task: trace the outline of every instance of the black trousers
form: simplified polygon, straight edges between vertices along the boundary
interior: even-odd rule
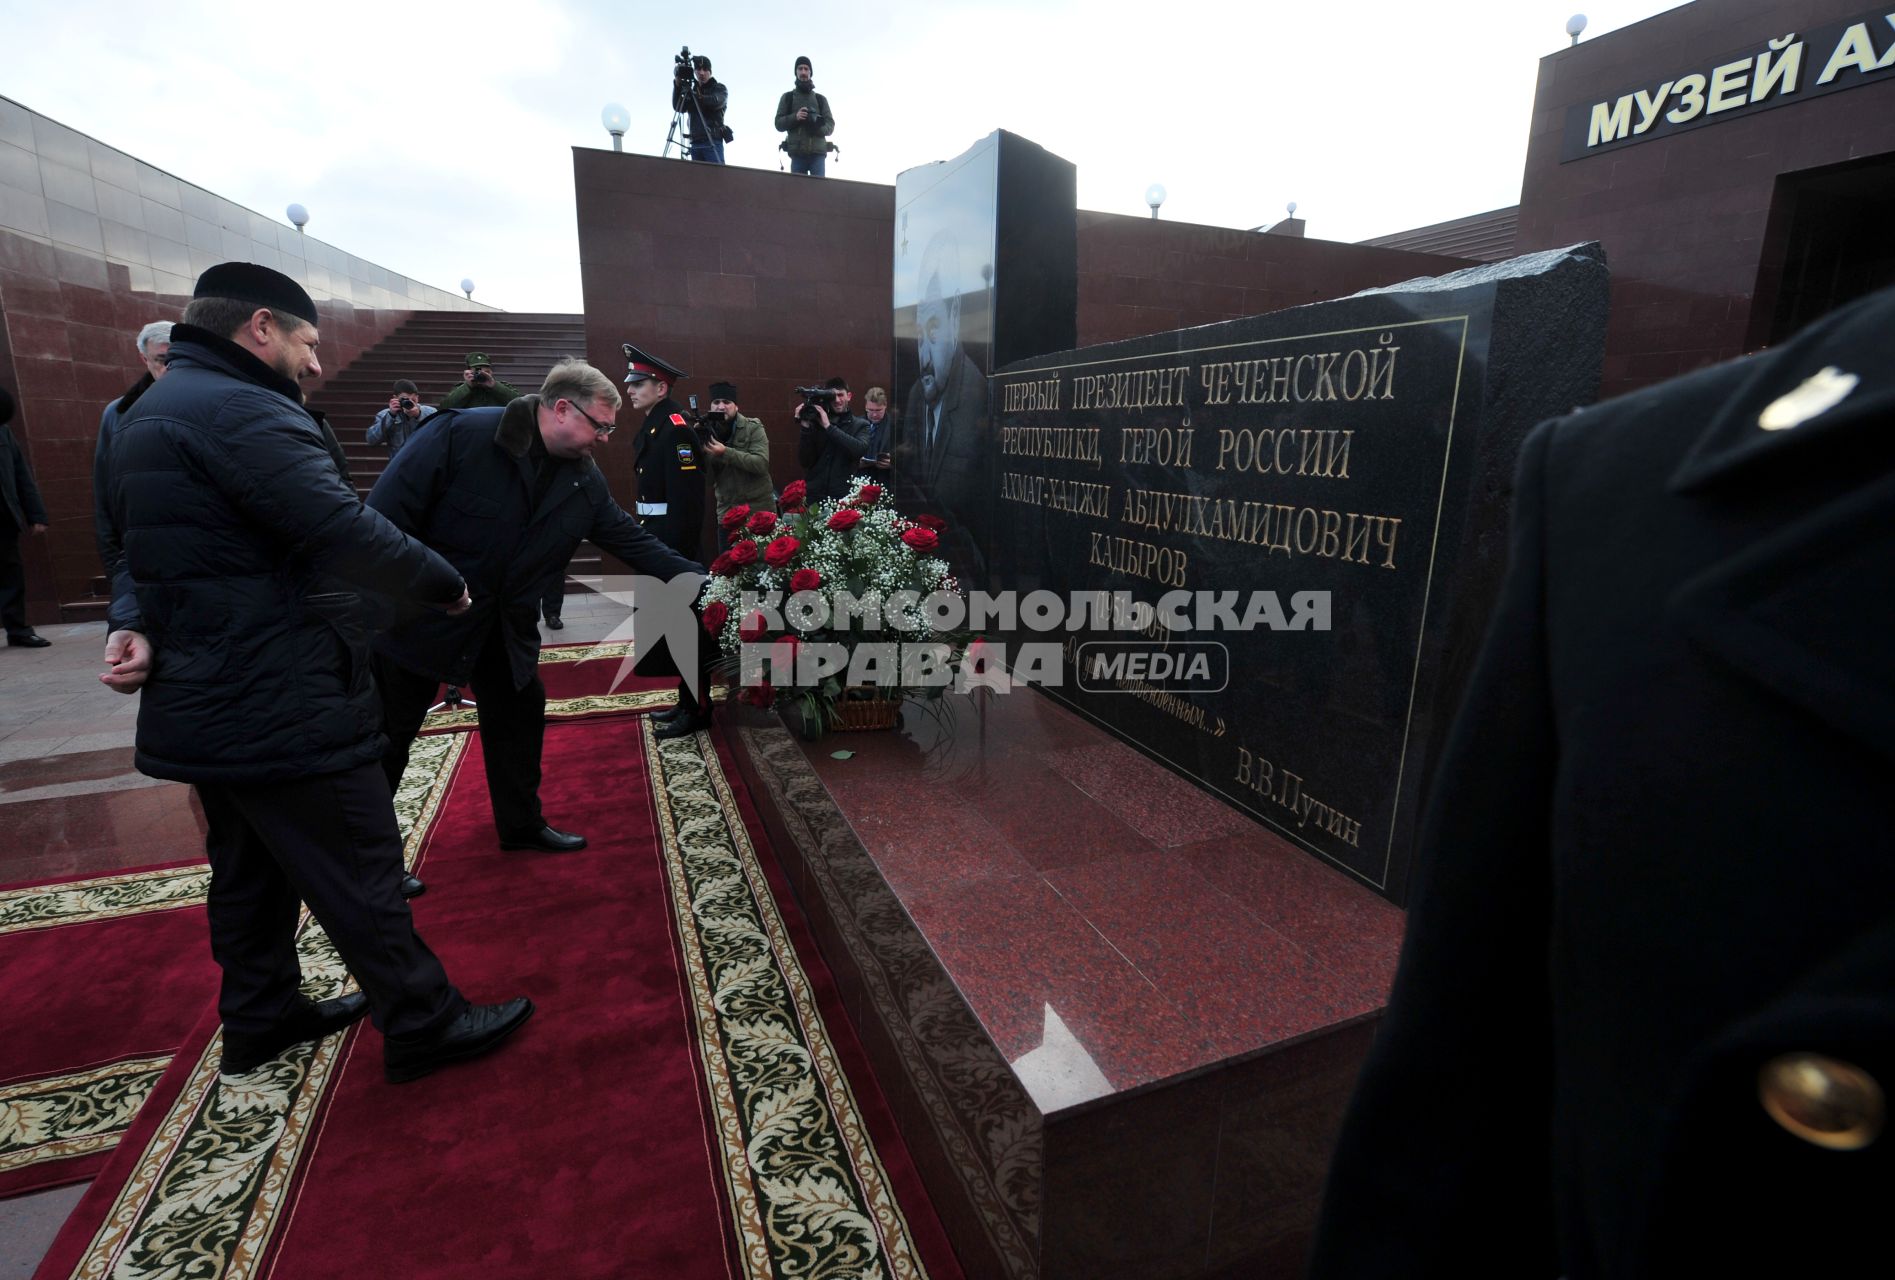
[[[271,784],[198,784],[196,788],[208,821],[206,846],[212,871],[207,908],[213,955],[223,972],[218,1011],[227,1031],[250,1034],[265,1033],[288,1015],[297,1002],[301,975],[294,940],[300,902],[306,903],[369,1000],[373,1023],[387,1036],[428,1034],[459,1015],[468,1005],[415,929],[410,909],[399,893],[402,844],[389,792],[377,766],[368,764],[347,771]]]
[[[545,718],[545,689],[536,674],[524,689],[515,689],[502,629],[497,625],[490,630],[476,658],[471,683],[496,829],[503,835],[537,830],[544,822],[538,797]],[[415,672],[377,653],[374,661],[389,746],[383,758],[383,772],[392,793],[406,767],[410,750],[440,684],[433,676]]]
[[[26,583],[24,564],[19,545],[22,531],[15,526],[4,508],[0,506],[0,622],[9,636],[27,634],[30,630],[25,613]]]
[[[551,582],[541,600],[541,613],[544,618],[553,619],[561,617],[565,596],[566,574],[563,567],[560,572]]]

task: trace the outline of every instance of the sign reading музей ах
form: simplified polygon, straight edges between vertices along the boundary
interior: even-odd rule
[[[1328,303],[1023,361],[993,377],[993,555],[1001,585],[1152,606],[1108,618],[1067,605],[1064,634],[1019,637],[1064,645],[1061,677],[1043,690],[1400,903],[1417,807],[1482,632],[1506,556],[1506,503],[1519,442],[1534,423],[1588,401],[1596,391],[1605,317],[1605,269],[1595,246],[1539,254]]]
[[[1802,33],[1790,32],[1720,54],[1709,53],[1696,65],[1682,66],[1668,79],[1567,109],[1560,159],[1565,162],[1882,80],[1895,80],[1895,9],[1888,8]]]

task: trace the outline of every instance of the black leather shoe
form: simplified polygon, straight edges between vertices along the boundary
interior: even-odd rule
[[[707,729],[712,724],[712,716],[707,712],[700,712],[694,715],[680,715],[660,725],[654,732],[654,737],[659,740],[667,740],[688,737],[703,729]]]
[[[545,625],[552,630],[562,630],[564,625],[562,619],[558,616],[549,616],[545,618]]]
[[[405,899],[410,900],[420,896],[426,892],[427,885],[416,876],[410,873],[403,876],[400,886],[401,896]]]
[[[500,848],[504,850],[516,850],[529,849],[550,852],[570,852],[586,848],[588,843],[585,836],[559,831],[546,824],[533,831],[500,835]]]
[[[8,634],[7,645],[14,647],[43,648],[51,645],[50,641],[34,632],[29,632],[21,634]]]
[[[418,1040],[385,1039],[384,1062],[386,1080],[394,1084],[415,1080],[443,1066],[476,1058],[492,1051],[529,1019],[535,1008],[529,998],[521,997],[497,1005],[472,1005],[437,1034]]]
[[[219,1072],[228,1075],[240,1075],[257,1069],[293,1045],[322,1038],[342,1030],[362,1018],[369,1010],[367,996],[358,992],[318,1002],[303,999],[297,1008],[274,1028],[264,1033],[225,1033]]]
[[[655,724],[666,724],[675,720],[685,712],[682,706],[675,705],[664,710],[651,713],[650,718]]]

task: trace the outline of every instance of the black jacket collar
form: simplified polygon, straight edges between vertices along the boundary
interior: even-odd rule
[[[1895,413],[1895,290],[1889,288],[1842,309],[1806,328],[1787,344],[1750,358],[1750,371],[1740,388],[1723,403],[1670,479],[1672,492],[1691,493],[1708,490],[1730,478],[1763,474],[1791,459],[1823,455],[1865,431],[1884,432]]]
[[[495,433],[495,442],[515,459],[524,459],[539,436],[537,413],[541,400],[538,394],[530,394],[511,401],[502,411]]]
[[[278,393],[300,407],[302,402],[299,386],[294,380],[285,377],[249,351],[228,339],[194,326],[181,323],[173,327],[169,360],[172,364],[210,368]]]
[[[148,370],[127,391],[117,403],[117,411],[121,415],[127,412],[146,391],[155,384],[155,380]]]

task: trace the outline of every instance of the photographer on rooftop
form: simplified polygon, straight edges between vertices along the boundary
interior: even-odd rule
[[[672,109],[686,118],[690,143],[689,158],[694,161],[725,164],[724,145],[735,136],[724,124],[728,88],[713,78],[711,58],[698,54],[687,59],[682,52],[675,61]]]
[[[811,62],[807,56],[800,56],[794,64],[796,83],[792,90],[784,93],[779,100],[775,120],[775,128],[787,135],[780,147],[790,156],[790,172],[812,176],[825,176],[827,155],[834,147],[828,140],[836,125],[825,96],[814,91]]]

